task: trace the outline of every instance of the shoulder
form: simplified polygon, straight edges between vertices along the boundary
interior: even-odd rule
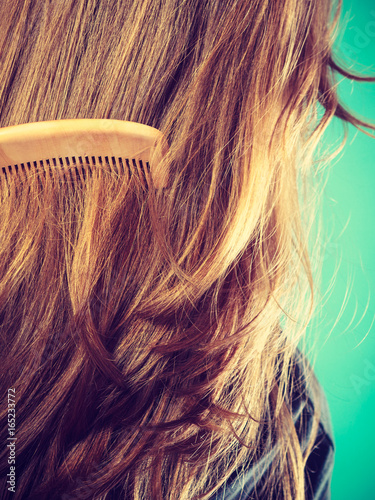
[[[301,352],[297,350],[292,369],[291,378],[293,385],[291,408],[294,423],[303,454],[306,452],[314,429],[314,414],[318,411],[319,419],[315,423],[318,427],[315,440],[309,452],[305,468],[306,500],[330,500],[330,483],[332,474],[334,458],[334,443],[332,427],[328,405],[324,392],[308,362]],[[253,498],[263,499],[262,495],[255,493],[260,490],[269,469],[278,451],[276,445],[258,461],[250,464],[240,473],[234,474],[219,491],[213,499],[218,500],[247,500]]]
[[[293,417],[300,442],[302,451],[306,451],[313,429],[314,420],[313,415],[317,409],[319,416],[317,434],[306,463],[305,469],[306,491],[306,498],[316,500],[328,500],[330,497],[330,482],[332,474],[334,461],[334,440],[331,419],[327,400],[323,390],[305,357],[298,351],[296,355],[295,364],[295,372],[297,377],[301,382],[300,386],[293,395]]]

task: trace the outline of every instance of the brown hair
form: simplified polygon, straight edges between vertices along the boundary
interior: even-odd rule
[[[66,0],[62,1],[2,0],[0,7],[0,126],[64,118],[110,118],[141,122],[162,130],[170,147],[163,161],[171,176],[168,189],[140,191],[111,172],[93,170],[93,176],[75,183],[32,175],[21,191],[15,179],[1,189],[0,234],[0,300],[2,395],[10,386],[16,390],[17,444],[17,498],[54,498],[68,493],[74,498],[192,499],[209,497],[246,461],[256,460],[278,440],[280,444],[267,480],[265,497],[304,499],[304,466],[309,450],[303,455],[291,417],[291,367],[296,347],[309,320],[308,293],[312,280],[297,185],[308,177],[312,150],[333,115],[360,127],[367,126],[338,103],[333,72],[360,79],[340,68],[332,59],[333,26],[329,0],[234,0],[137,0]],[[1,442],[6,441],[6,411],[1,410]],[[0,473],[8,470],[5,446],[0,452]],[[324,107],[324,117],[317,119],[318,102]]]

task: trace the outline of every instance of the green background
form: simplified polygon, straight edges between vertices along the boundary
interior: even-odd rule
[[[328,180],[323,195],[322,212],[324,219],[322,242],[324,249],[322,277],[320,288],[319,307],[309,330],[310,335],[319,334],[319,348],[315,370],[324,389],[330,406],[336,446],[335,465],[332,483],[332,500],[375,500],[375,250],[375,140],[359,132],[350,125],[347,144],[344,150],[331,164]],[[375,76],[375,0],[343,0],[342,19],[347,24],[340,29],[335,51],[340,54],[347,67],[363,74]],[[368,121],[375,123],[375,83],[353,83],[344,80],[339,86],[340,99],[358,116],[366,117]],[[343,127],[336,118],[329,127],[323,138],[323,146],[338,145],[343,137]]]

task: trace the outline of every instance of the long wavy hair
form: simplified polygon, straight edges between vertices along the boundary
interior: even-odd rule
[[[0,126],[67,118],[111,118],[143,123],[161,129],[170,147],[161,164],[170,173],[168,188],[142,191],[108,171],[93,170],[91,177],[76,183],[46,177],[41,184],[37,174],[19,189],[16,178],[1,182],[0,255],[1,401],[10,387],[16,392],[16,499],[86,498],[163,499],[209,498],[233,473],[279,444],[262,493],[265,498],[305,499],[305,464],[316,435],[317,415],[308,450],[302,450],[293,422],[291,406],[293,359],[311,313],[313,289],[300,184],[310,177],[314,146],[334,115],[360,128],[367,126],[338,103],[334,73],[361,80],[340,67],[332,58],[332,44],[340,8],[334,13],[329,0],[134,0],[2,0],[0,7]],[[8,447],[0,449],[0,469],[3,479],[8,471]],[[7,441],[7,408],[1,408],[1,443]]]

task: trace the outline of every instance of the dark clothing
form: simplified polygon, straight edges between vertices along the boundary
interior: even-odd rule
[[[328,406],[324,393],[312,372],[307,381],[302,367],[304,358],[299,352],[295,367],[295,380],[300,380],[301,382],[293,393],[292,410],[295,427],[301,444],[302,452],[306,449],[312,429],[314,403],[318,397],[320,401],[321,411],[318,433],[314,445],[307,461],[305,470],[306,486],[306,500],[330,500],[330,483],[333,467],[334,450],[333,435]],[[257,462],[251,464],[249,468],[243,472],[233,474],[222,488],[213,496],[211,500],[248,500],[252,499],[269,500],[280,500],[281,496],[276,494],[275,498],[270,499],[260,493],[270,467],[277,452],[277,444]],[[313,385],[316,386],[317,391],[313,391]]]

